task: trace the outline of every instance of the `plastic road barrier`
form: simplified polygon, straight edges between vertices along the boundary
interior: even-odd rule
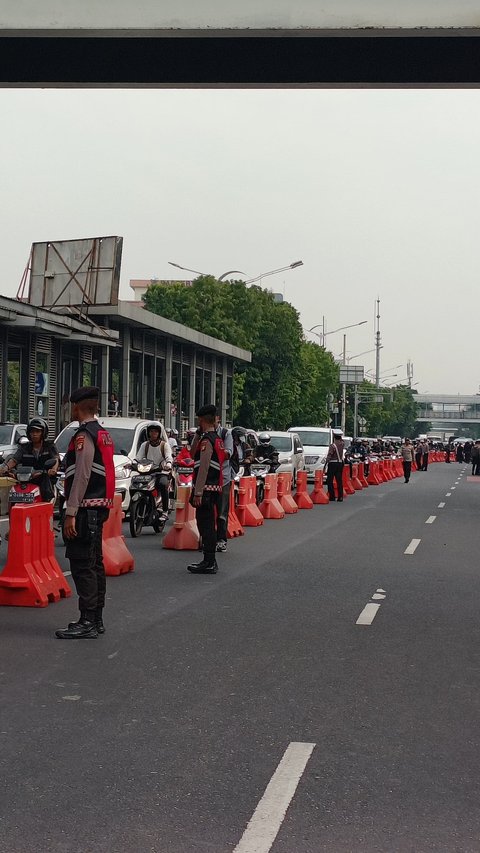
[[[236,510],[239,521],[242,526],[259,526],[264,523],[264,519],[256,503],[256,491],[257,483],[254,475],[240,478],[238,494],[239,498]]]
[[[163,548],[178,550],[198,550],[200,538],[195,518],[195,511],[189,502],[191,493],[191,486],[185,486],[179,485],[177,491],[177,499],[175,503],[175,520],[173,526],[166,534],[163,539],[162,544]]]
[[[230,491],[230,498],[227,531],[228,538],[232,538],[243,535],[245,531],[240,523],[236,512],[235,501],[235,491],[232,483]]]
[[[26,506],[12,506],[10,516],[10,532],[6,565],[0,575],[0,605],[32,607],[44,607],[71,595],[71,590],[54,555],[53,508],[50,503],[39,503]]]
[[[359,464],[358,462],[358,478],[363,488],[368,488],[369,483],[365,475],[365,464],[364,462],[360,462]]]
[[[343,483],[344,497],[346,495],[350,496],[355,494],[355,490],[351,482],[350,472],[350,468],[349,464],[345,463],[343,467],[342,479]]]
[[[323,468],[322,470],[316,470],[314,477],[314,486],[313,490],[310,494],[313,504],[317,505],[328,504],[330,501],[327,493],[325,490],[323,482],[324,476]]]
[[[278,474],[277,495],[281,505],[286,514],[293,514],[298,512],[298,507],[291,493],[292,485],[292,475],[289,473]]]
[[[307,490],[307,478],[308,476],[306,471],[298,471],[297,476],[296,491],[294,497],[294,499],[300,509],[313,509],[313,502]]]
[[[122,533],[122,523],[123,519],[122,502],[121,496],[116,494],[114,497],[114,502],[109,514],[108,518],[103,526],[102,535],[102,550],[106,576],[118,576],[130,572],[134,570],[134,559],[125,542],[125,538]]]
[[[378,462],[374,461],[370,461],[369,465],[368,486],[375,485],[380,485],[382,481],[378,475]]]
[[[259,508],[262,515],[265,519],[282,519],[285,515],[285,511],[279,501],[277,495],[277,490],[278,478],[277,474],[267,474],[265,478],[265,484],[264,499],[260,505]]]
[[[359,468],[358,463],[353,463],[352,466],[351,484],[356,492],[363,489],[363,486],[358,476],[359,472]]]

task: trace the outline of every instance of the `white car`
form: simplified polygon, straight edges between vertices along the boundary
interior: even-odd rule
[[[293,432],[270,431],[271,442],[278,452],[279,466],[276,473],[292,473],[292,484],[295,485],[296,481],[297,472],[303,470],[305,466],[304,450],[299,437]]]
[[[135,459],[141,444],[147,439],[146,426],[156,421],[131,418],[98,418],[99,423],[106,428],[112,437],[114,443],[115,491],[122,495],[122,507],[124,511],[128,510],[130,499],[130,481],[132,473],[126,465]],[[66,452],[70,441],[78,427],[78,422],[74,421],[65,427],[58,436],[55,442],[61,458]]]
[[[304,449],[305,461],[305,469],[308,475],[308,480],[314,480],[316,471],[324,468],[324,466],[329,447],[333,440],[332,428],[314,427],[299,427],[291,427],[289,431],[297,435]]]
[[[17,451],[20,438],[26,436],[26,431],[27,425],[25,424],[9,423],[5,422],[0,424],[0,455],[7,459]]]

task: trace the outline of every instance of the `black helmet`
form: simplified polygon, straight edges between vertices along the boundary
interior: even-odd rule
[[[271,438],[270,433],[266,432],[260,432],[258,436],[259,442],[264,445],[270,444],[271,440]]]
[[[147,425],[146,430],[147,437],[150,441],[150,434],[151,430],[156,430],[159,434],[159,440],[161,440],[162,434],[162,427],[160,423],[156,422],[152,422]]]
[[[47,423],[43,418],[36,416],[31,419],[28,424],[26,431],[27,436],[30,440],[30,433],[32,429],[41,430],[43,434],[43,439],[46,440],[48,436],[48,427]]]
[[[242,443],[246,441],[247,434],[247,430],[240,426],[236,426],[232,428],[232,436],[234,440]]]

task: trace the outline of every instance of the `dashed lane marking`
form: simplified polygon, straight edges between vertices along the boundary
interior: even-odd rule
[[[413,555],[421,541],[421,539],[419,539],[413,538],[407,548],[405,549],[404,554],[409,555]]]
[[[284,820],[288,808],[316,744],[310,743],[292,742],[288,746],[257,807],[239,843],[235,848],[233,853],[268,853],[272,846]]]
[[[447,492],[449,493],[446,493],[446,497],[447,497],[451,496],[451,492]]]
[[[441,502],[440,504],[439,502],[438,508],[444,508],[445,506],[445,502]]]
[[[425,523],[427,524],[431,524],[436,520],[436,516],[429,516]]]
[[[368,603],[364,608],[360,614],[356,622],[357,625],[371,625],[380,607],[380,604],[372,603]]]

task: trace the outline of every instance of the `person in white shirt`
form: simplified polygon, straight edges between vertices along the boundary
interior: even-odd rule
[[[159,423],[150,423],[147,428],[147,441],[140,446],[137,456],[137,460],[147,459],[153,462],[155,466],[162,470],[156,475],[156,486],[162,498],[162,513],[159,519],[163,522],[167,519],[169,501],[168,490],[169,480],[172,470],[173,460],[171,447],[164,429]]]

